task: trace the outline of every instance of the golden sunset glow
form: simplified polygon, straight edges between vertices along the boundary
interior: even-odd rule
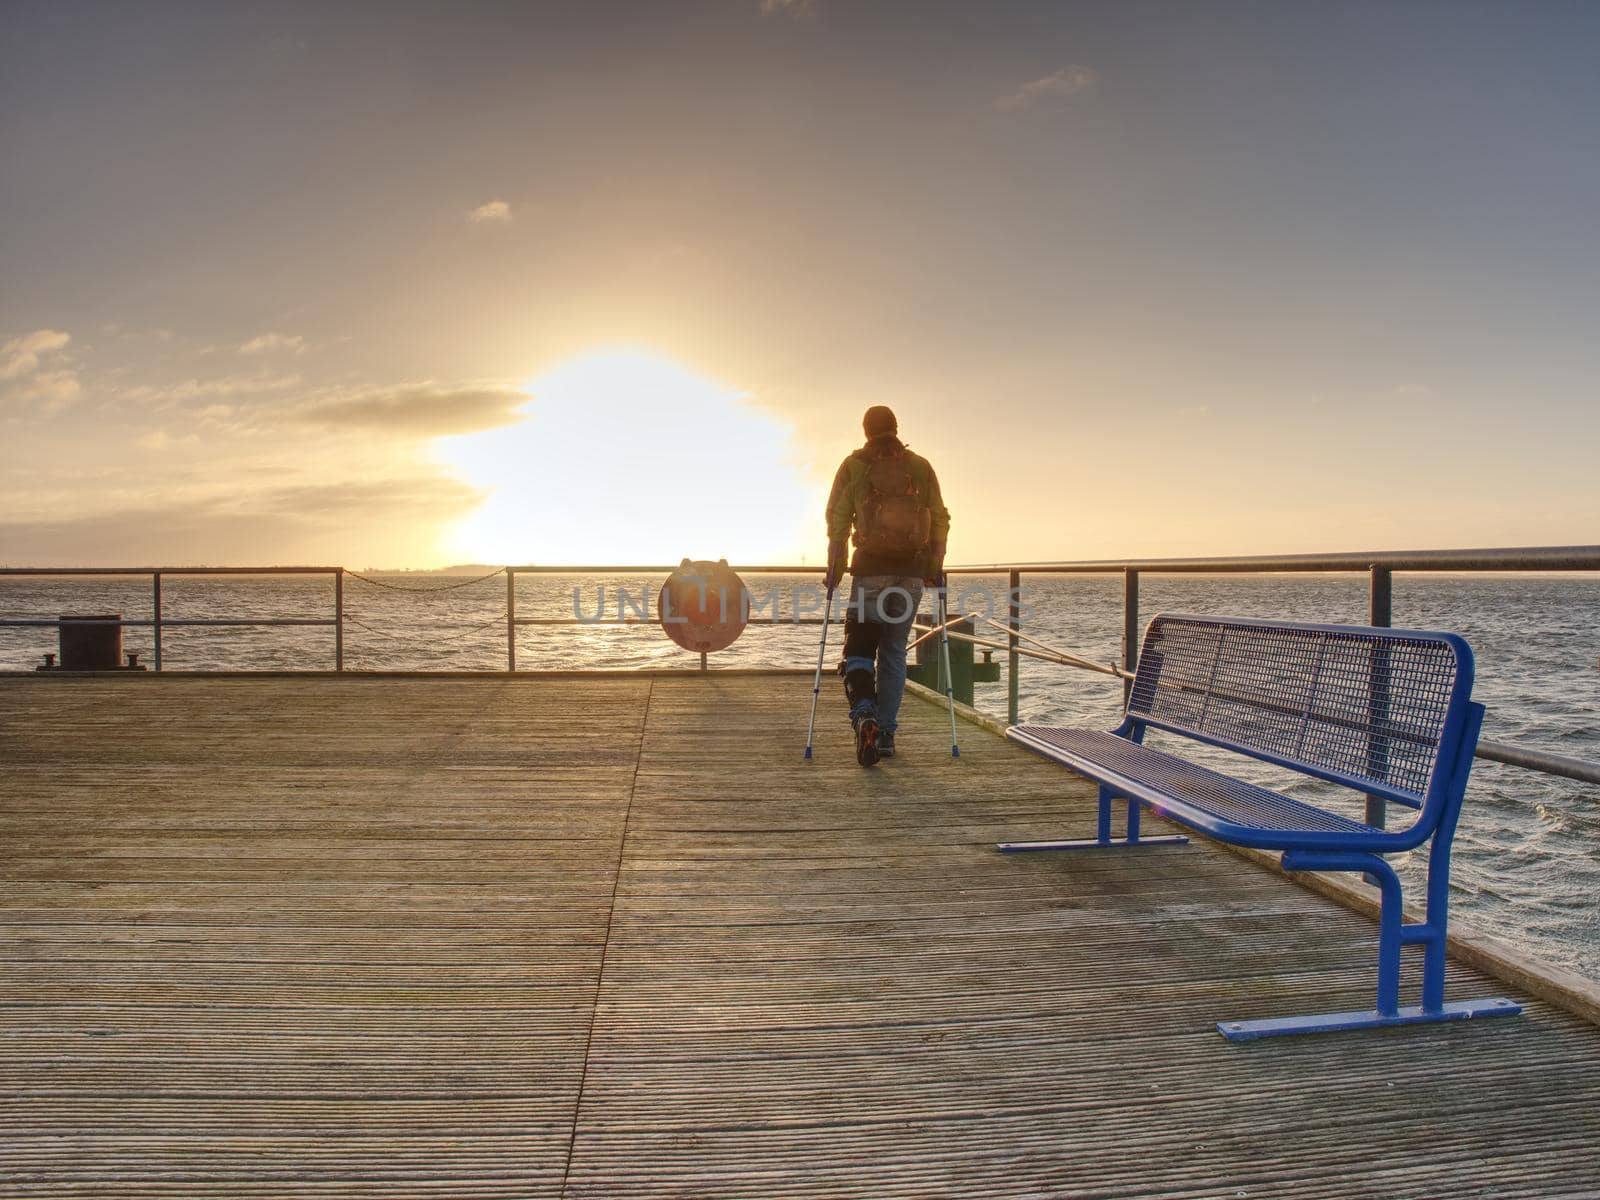
[[[450,548],[457,560],[502,563],[638,564],[675,563],[685,556],[753,563],[794,561],[804,553],[824,497],[799,468],[788,425],[733,391],[653,352],[629,347],[586,353],[535,379],[513,425],[437,441],[436,454],[460,480],[486,493],[485,500],[456,528]]]

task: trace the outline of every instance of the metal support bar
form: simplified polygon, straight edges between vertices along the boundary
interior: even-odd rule
[[[1474,757],[1593,784],[1600,784],[1600,764],[1570,756],[1500,742],[1479,740]]]
[[[507,567],[506,572],[507,655],[507,668],[509,672],[516,672],[516,631],[517,625],[515,595],[515,569]]]
[[[1369,570],[1369,624],[1376,627],[1392,627],[1392,570],[1386,566],[1374,565]],[[1387,801],[1382,797],[1369,794],[1366,798],[1365,811],[1365,822],[1374,828],[1385,829],[1387,817]],[[1373,699],[1375,720],[1387,716],[1387,694],[1381,697],[1374,695]],[[1384,680],[1386,690],[1387,662],[1380,662],[1375,671],[1375,679]],[[1381,758],[1375,758],[1374,769],[1380,771],[1385,767]],[[1377,882],[1370,874],[1369,882]]]
[[[1093,839],[1060,841],[998,843],[996,849],[1003,853],[1015,853],[1041,851],[1122,849],[1131,849],[1188,844],[1189,838],[1179,835],[1161,835],[1155,837]]]
[[[162,640],[162,579],[161,572],[156,571],[152,573],[152,616],[153,638],[153,669],[158,672],[162,670],[163,645]]]
[[[213,618],[170,618],[162,617],[161,627],[267,627],[282,626],[305,627],[334,627],[339,624],[338,619],[320,618],[270,618],[248,619]],[[113,626],[151,628],[157,623],[152,619],[99,619],[85,617],[72,619],[73,624],[81,626]],[[0,620],[0,627],[57,627],[60,623],[60,617]]]
[[[1392,569],[1376,565],[1370,568],[1369,579],[1369,624],[1378,627],[1390,627],[1392,623]]]
[[[1129,702],[1133,685],[1132,675],[1137,669],[1139,649],[1139,571],[1126,568],[1123,572],[1124,587],[1123,606],[1123,660],[1130,677],[1124,681],[1124,707]]]
[[[1448,1002],[1433,1011],[1414,1005],[1399,1008],[1391,1015],[1384,1015],[1374,1009],[1304,1016],[1259,1019],[1217,1023],[1218,1032],[1229,1041],[1247,1041],[1275,1036],[1342,1031],[1466,1020],[1476,1017],[1513,1016],[1521,1013],[1521,1007],[1507,997],[1488,998]]]
[[[527,618],[517,617],[514,623],[519,626],[577,626],[600,627],[637,626],[659,626],[659,621],[652,618],[621,618],[537,617]],[[793,618],[750,618],[745,623],[747,627],[770,626],[818,626],[825,623],[822,617],[797,617]],[[843,617],[833,619],[827,623],[842,626],[845,622]]]
[[[1020,692],[1019,669],[1020,660],[1018,631],[1020,626],[1020,604],[1021,572],[1013,568],[1008,575],[1008,622],[1010,631],[1007,639],[1009,648],[1008,661],[1008,680],[1007,725],[1016,725],[1019,721],[1019,704]]]
[[[1147,837],[1141,835],[1139,801],[1125,796],[1127,802],[1125,836],[1115,837],[1112,830],[1112,807],[1119,795],[1107,785],[1103,784],[1098,789],[1096,838],[1054,841],[998,843],[996,848],[1003,853],[1069,850],[1122,849],[1187,844],[1189,839],[1182,835],[1166,835]]]
[[[343,671],[344,667],[343,659],[344,621],[343,585],[344,571],[342,567],[334,570],[335,594],[335,671]]]

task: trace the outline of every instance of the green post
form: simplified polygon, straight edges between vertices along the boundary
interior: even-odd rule
[[[1000,663],[990,659],[987,649],[981,662],[975,660],[973,643],[967,640],[974,632],[973,622],[962,620],[951,625],[948,649],[951,690],[957,702],[971,706],[975,700],[975,683],[1000,682]],[[940,639],[936,635],[920,643],[915,650],[915,662],[908,665],[908,677],[942,695],[945,690],[945,678],[940,650]]]

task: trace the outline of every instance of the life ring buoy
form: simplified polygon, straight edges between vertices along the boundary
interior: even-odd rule
[[[658,599],[658,620],[669,638],[686,650],[707,653],[725,649],[738,639],[747,624],[747,608],[743,581],[724,559],[716,562],[684,559],[662,586]]]

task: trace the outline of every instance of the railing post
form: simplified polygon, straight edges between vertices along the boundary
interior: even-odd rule
[[[152,618],[153,640],[153,669],[158,672],[162,670],[162,581],[160,571],[152,572]]]
[[[1139,651],[1139,571],[1124,568],[1123,625],[1123,657],[1125,670],[1131,673],[1136,671]],[[1124,701],[1125,707],[1131,697],[1132,679],[1124,680]]]
[[[1376,627],[1392,627],[1392,573],[1391,568],[1373,565],[1369,574],[1369,624]],[[1373,692],[1370,703],[1371,718],[1374,722],[1388,716],[1388,666],[1386,650],[1379,650],[1373,673]],[[1369,794],[1366,799],[1365,822],[1375,828],[1386,828],[1386,798]],[[1377,745],[1369,742],[1369,758],[1374,770],[1382,770],[1386,764],[1386,756]],[[1370,873],[1367,878],[1376,885],[1377,881]]]
[[[1014,569],[1009,572],[1008,581],[1009,608],[1008,613],[1009,632],[1008,637],[1009,654],[1008,661],[1008,686],[1007,725],[1019,724],[1019,697],[1020,693],[1019,676],[1020,656],[1018,652],[1019,642],[1017,634],[1020,624],[1020,587],[1021,571]]]
[[[1370,570],[1369,603],[1369,625],[1388,628],[1392,625],[1392,572],[1389,567],[1373,566]]]
[[[515,595],[515,571],[507,566],[506,571],[507,657],[508,671],[514,673],[516,669],[516,618]]]
[[[343,660],[344,616],[343,589],[343,580],[344,568],[335,568],[335,672],[342,672],[344,668]]]

